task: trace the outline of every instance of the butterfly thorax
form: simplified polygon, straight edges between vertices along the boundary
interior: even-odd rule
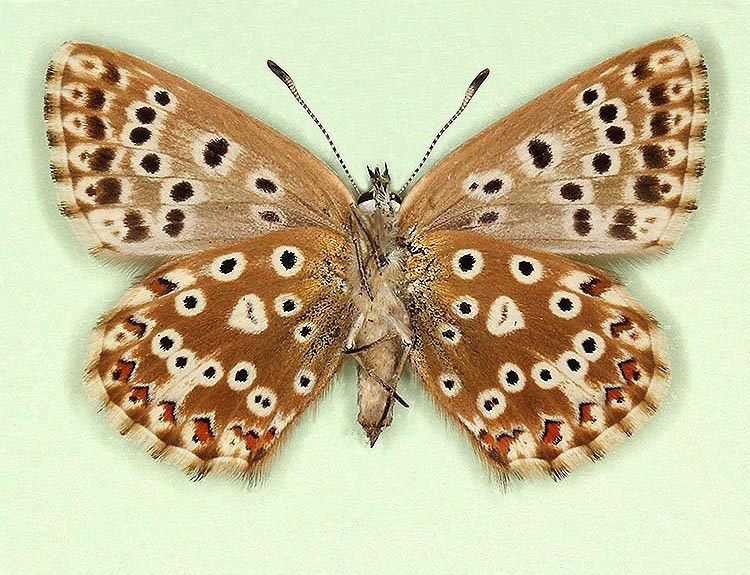
[[[370,172],[373,186],[371,191],[361,195],[359,204],[353,210],[353,226],[356,260],[352,267],[352,285],[356,286],[354,302],[358,312],[349,339],[352,348],[362,350],[355,354],[359,371],[359,421],[373,445],[384,427],[391,423],[396,387],[404,365],[406,343],[411,341],[411,333],[406,309],[397,294],[404,276],[405,252],[398,237],[396,220],[399,204],[390,190],[387,169],[383,173],[378,168]]]

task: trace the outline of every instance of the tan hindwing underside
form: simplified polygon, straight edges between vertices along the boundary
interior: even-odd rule
[[[637,429],[653,414],[668,388],[668,371],[665,340],[655,321],[641,305],[601,270],[557,256],[458,230],[429,233],[416,244],[405,283],[415,340],[412,363],[435,402],[470,434],[479,452],[504,476],[548,473],[558,477],[585,462],[599,457]]]
[[[176,464],[199,476],[211,471],[245,476],[254,475],[292,422],[319,397],[342,361],[341,349],[353,317],[351,299],[346,281],[348,244],[342,237],[319,229],[303,228],[293,231],[284,231],[180,259],[160,268],[130,289],[111,312],[102,318],[92,336],[85,382],[91,396],[105,407],[115,427],[145,446],[153,455]]]

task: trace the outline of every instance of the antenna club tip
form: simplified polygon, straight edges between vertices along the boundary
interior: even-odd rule
[[[486,79],[489,76],[490,72],[489,68],[485,68],[476,76],[472,83],[472,85],[475,89],[479,87]]]
[[[272,72],[278,77],[283,80],[289,75],[277,64],[273,60],[269,59],[267,61],[267,65]]]

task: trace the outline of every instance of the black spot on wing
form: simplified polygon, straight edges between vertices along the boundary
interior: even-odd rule
[[[176,202],[184,202],[190,199],[194,195],[194,191],[193,187],[191,183],[187,181],[182,181],[173,185],[170,190],[169,194],[172,200]]]
[[[106,96],[103,90],[95,87],[90,87],[87,89],[86,98],[84,104],[86,108],[93,110],[102,110],[106,102]]]
[[[650,122],[651,136],[661,136],[667,134],[669,131],[669,121],[670,117],[668,112],[664,111],[659,111],[651,117]]]
[[[649,65],[649,58],[644,58],[635,63],[631,73],[633,77],[637,80],[642,80],[647,78],[651,76],[653,72]]]
[[[157,173],[160,169],[161,161],[157,154],[150,153],[145,155],[140,162],[140,166],[147,172],[151,174]]]
[[[571,182],[569,182],[562,185],[560,189],[560,194],[563,199],[573,202],[578,201],[583,198],[583,192],[582,187],[578,184]]]
[[[140,123],[145,124],[152,124],[156,117],[156,113],[154,109],[149,106],[144,106],[137,109],[135,113],[136,117]]]
[[[152,134],[149,129],[141,126],[139,126],[132,129],[129,135],[129,138],[132,143],[136,145],[140,145],[144,143],[150,139]]]
[[[609,171],[612,165],[612,161],[610,155],[602,152],[594,155],[592,162],[592,166],[596,173],[603,174]]]
[[[121,73],[117,66],[110,62],[105,62],[104,67],[104,71],[101,75],[101,78],[107,82],[116,84],[120,81],[121,77]]]
[[[92,171],[101,172],[109,171],[116,156],[116,152],[114,148],[105,147],[97,149],[88,156],[88,163],[89,167]]]
[[[99,179],[97,182],[88,186],[85,191],[86,195],[92,199],[97,204],[102,205],[119,203],[121,195],[121,184],[120,179],[108,177]]]
[[[573,216],[573,226],[576,233],[581,236],[587,236],[591,232],[592,226],[590,221],[591,217],[591,213],[588,209],[583,208],[576,210]]]
[[[144,241],[149,238],[149,227],[145,223],[144,219],[141,213],[137,211],[128,211],[123,218],[123,223],[128,230],[123,240],[125,243],[136,243]]]
[[[656,106],[660,106],[668,103],[669,99],[667,92],[667,88],[664,83],[660,83],[649,87],[647,91],[649,100],[652,105]]]
[[[171,209],[166,215],[167,224],[163,226],[163,231],[171,237],[176,237],[181,233],[184,228],[184,224],[185,216],[183,211],[179,209]]]
[[[609,226],[608,233],[611,237],[621,240],[632,240],[636,239],[636,236],[632,229],[636,222],[636,216],[634,211],[629,208],[621,208],[614,214],[613,223]]]
[[[527,150],[532,158],[532,162],[536,168],[541,169],[545,168],[552,162],[553,158],[551,147],[548,143],[538,138],[534,138],[528,143]]]
[[[227,153],[229,149],[229,144],[227,140],[223,138],[215,138],[206,143],[203,152],[203,157],[206,164],[211,167],[216,167],[222,163],[224,157]]]
[[[99,140],[104,139],[106,132],[106,126],[103,120],[97,116],[87,116],[86,119],[86,133],[90,138]]]

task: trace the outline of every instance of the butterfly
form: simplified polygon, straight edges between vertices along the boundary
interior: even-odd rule
[[[195,477],[215,472],[246,478],[258,476],[299,416],[323,394],[347,355],[357,362],[359,421],[372,445],[393,419],[401,374],[409,364],[436,406],[465,433],[482,459],[503,478],[548,475],[558,479],[585,462],[598,459],[649,420],[665,395],[669,381],[666,340],[653,317],[609,273],[567,257],[664,252],[678,239],[696,205],[708,108],[707,76],[699,50],[692,39],[679,35],[624,52],[560,84],[474,136],[432,167],[404,196],[391,191],[388,168],[369,170],[373,189],[356,196],[327,165],[277,131],[188,82],[134,56],[94,45],[67,42],[58,49],[47,71],[45,101],[52,170],[63,214],[72,220],[91,253],[132,259],[162,257],[166,262],[132,286],[92,332],[84,375],[86,389],[119,431],[143,445],[151,455],[177,465]],[[288,74],[269,60],[269,67],[299,96]],[[470,87],[464,105],[489,72],[484,70]]]

